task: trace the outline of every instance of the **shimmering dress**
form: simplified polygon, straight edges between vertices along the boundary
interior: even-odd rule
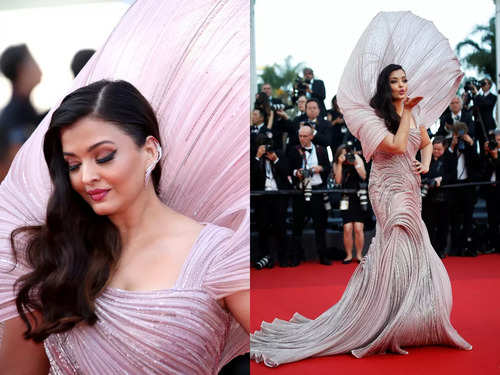
[[[217,300],[235,291],[247,275],[248,255],[227,246],[233,231],[209,223],[202,230],[183,266],[179,278],[171,289],[155,291],[133,292],[108,287],[96,301],[96,313],[99,320],[93,327],[83,323],[68,332],[51,335],[44,343],[51,365],[51,374],[217,374],[221,367],[236,355],[248,352],[248,335],[229,313],[218,304]]]
[[[380,12],[369,24],[353,51],[342,76],[337,95],[338,102],[350,131],[360,140],[365,160],[373,159],[369,183],[369,196],[377,220],[376,233],[366,255],[353,274],[340,301],[315,319],[309,319],[297,313],[288,321],[276,319],[271,323],[263,322],[260,329],[250,336],[251,357],[272,367],[310,357],[346,353],[351,353],[358,358],[373,354],[389,352],[407,354],[403,347],[421,345],[441,344],[468,350],[473,349],[456,331],[449,322],[452,303],[451,285],[445,267],[433,248],[421,216],[420,175],[413,174],[412,163],[421,144],[421,129],[411,128],[405,154],[392,154],[376,150],[389,133],[383,121],[368,104],[376,91],[377,79],[383,68],[390,64],[402,65],[408,79],[408,93],[410,97],[423,96],[423,100],[412,110],[415,121],[424,130],[436,121],[456,93],[463,75],[458,61],[445,38],[431,22],[407,12]]]
[[[441,344],[471,350],[471,345],[461,338],[452,326],[449,319],[452,305],[452,296],[449,278],[442,262],[432,247],[425,225],[421,218],[420,176],[412,173],[412,162],[420,145],[421,137],[419,129],[410,129],[407,152],[398,155],[378,151],[374,153],[369,183],[370,200],[377,219],[376,234],[366,255],[352,276],[340,301],[315,319],[309,319],[297,313],[288,321],[276,319],[271,323],[263,322],[260,330],[251,335],[250,345],[252,358],[269,366],[275,366],[313,356],[322,356],[350,352],[358,358],[373,354],[389,352],[406,353],[402,348],[407,346]]]
[[[249,350],[249,336],[215,300],[249,289],[249,145],[246,125],[250,106],[250,65],[249,2],[245,0],[168,0],[137,0],[128,10],[107,40],[82,70],[66,93],[61,93],[61,100],[70,91],[101,79],[124,79],[136,86],[152,105],[158,119],[164,153],[159,197],[171,208],[200,222],[210,223],[202,231],[173,288],[154,292],[131,292],[109,288],[96,300],[96,308],[99,321],[92,327],[82,324],[65,333],[50,336],[44,343],[55,374],[213,374],[232,357]],[[19,277],[31,270],[22,251],[14,261],[9,239],[12,230],[21,226],[39,224],[45,221],[47,203],[52,187],[42,150],[43,139],[53,110],[59,105],[55,102],[53,108],[18,153],[7,176],[0,186],[0,332],[2,322],[17,317],[14,284]]]

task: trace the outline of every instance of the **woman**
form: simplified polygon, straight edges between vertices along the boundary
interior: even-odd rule
[[[83,320],[68,331],[52,334],[44,341],[48,355],[57,352],[52,364],[54,373],[190,373],[213,374],[233,357],[248,350],[248,333],[234,317],[248,312],[248,297],[239,305],[241,313],[229,312],[230,300],[241,293],[249,295],[248,197],[248,129],[240,125],[248,122],[249,96],[240,94],[249,90],[248,67],[241,62],[248,59],[248,4],[244,1],[197,0],[192,2],[141,0],[132,5],[106,42],[79,74],[73,85],[75,89],[103,79],[125,79],[139,89],[151,105],[158,121],[159,134],[147,136],[143,146],[134,145],[129,151],[140,152],[134,160],[143,163],[140,175],[130,172],[125,181],[113,179],[115,175],[106,174],[106,184],[99,185],[88,200],[105,217],[109,211],[103,202],[109,198],[120,205],[131,200],[114,200],[113,190],[106,192],[108,187],[126,186],[119,196],[137,191],[128,187],[151,189],[157,178],[153,175],[146,180],[145,172],[159,154],[155,140],[162,148],[160,190],[159,198],[168,206],[160,205],[153,195],[151,202],[161,216],[141,232],[148,240],[144,271],[137,268],[140,253],[128,252],[125,246],[114,272],[98,274],[107,281],[101,293],[95,293],[100,283],[93,284],[91,294],[81,296],[85,302],[95,295],[95,304],[85,304],[77,297],[78,307],[86,311],[84,318],[92,322],[92,307],[98,320],[93,326]],[[43,355],[43,349],[22,337],[28,326],[18,317],[13,286],[18,278],[32,271],[23,252],[14,263],[9,237],[12,230],[21,226],[45,225],[48,202],[54,188],[41,150],[52,112],[22,147],[0,189],[0,321],[5,323],[6,332],[0,349],[2,358],[17,356],[17,365],[27,365],[36,357],[24,348],[31,345]],[[119,149],[112,157],[110,148],[102,155],[90,157],[83,143],[65,156],[78,169],[70,173],[86,173],[88,164],[109,169],[118,159]],[[77,311],[72,308],[58,328],[70,327]],[[111,98],[115,112],[127,111],[120,97]],[[148,285],[134,285],[130,276],[137,272]],[[149,238],[157,228],[157,221],[164,224],[156,243]],[[24,249],[26,232],[16,237],[16,249]],[[161,253],[168,256],[168,268],[164,267],[167,258],[154,257],[154,249],[165,249]],[[174,258],[172,241],[167,249],[163,234],[176,241]],[[17,338],[17,351],[5,342]],[[122,244],[127,244],[135,232],[128,232]],[[204,257],[203,269],[199,269],[199,257]],[[37,374],[35,366],[24,373]],[[194,89],[204,88],[199,95],[193,95]],[[181,236],[171,236],[182,226]],[[100,129],[115,129],[116,124],[107,128],[101,123]],[[32,324],[32,333],[42,326]],[[86,124],[79,123],[74,126],[75,131]],[[111,260],[118,259],[116,250]],[[53,321],[61,315],[48,317]],[[125,222],[126,228],[134,223]],[[136,229],[143,228],[140,221]]]
[[[361,263],[362,252],[364,245],[364,222],[366,215],[361,206],[360,200],[357,194],[344,194],[340,202],[341,215],[343,222],[343,239],[346,256],[343,261],[343,264],[348,264],[352,262],[353,258],[352,254],[353,246],[353,233],[354,235],[354,242],[356,249],[356,261]],[[359,190],[360,183],[366,180],[366,170],[362,158],[355,152],[351,151],[346,159],[347,149],[346,145],[342,145],[337,148],[333,163],[333,176],[336,184],[342,185],[343,189],[352,189]]]
[[[111,367],[120,372],[155,371],[159,373],[170,373],[181,366],[194,372],[217,368],[225,343],[225,331],[230,328],[231,316],[248,330],[249,311],[242,309],[247,293],[232,293],[223,298],[219,290],[222,279],[234,276],[235,269],[248,267],[246,261],[226,245],[233,231],[210,224],[203,225],[167,207],[158,197],[161,169],[159,164],[162,154],[157,120],[149,103],[132,85],[124,81],[107,81],[103,80],[79,89],[67,96],[53,114],[44,142],[44,154],[54,187],[47,209],[46,223],[19,228],[12,233],[12,244],[17,254],[25,251],[32,271],[19,279],[16,303],[20,316],[26,325],[24,337],[44,344],[53,369],[80,368],[85,373],[102,373],[103,369]],[[120,352],[149,351],[150,364],[141,363],[136,356],[129,362]],[[126,334],[125,325],[139,334],[125,343],[120,342]],[[8,340],[12,336],[7,325],[4,345],[14,348]],[[28,319],[32,313],[39,313],[37,322]],[[180,360],[186,350],[194,354]],[[148,334],[142,332],[146,327],[156,332]],[[176,353],[175,346],[183,346],[184,350]],[[224,267],[225,262],[237,263],[231,267]],[[196,335],[189,332],[196,328]]]
[[[403,347],[409,346],[442,344],[468,350],[472,348],[455,330],[450,323],[451,299],[450,282],[444,266],[432,247],[421,216],[420,175],[428,170],[431,150],[424,126],[428,126],[437,119],[455,93],[462,76],[457,59],[445,39],[430,22],[406,12],[379,13],[365,31],[350,58],[341,80],[338,98],[345,119],[353,134],[360,139],[366,160],[374,159],[369,182],[370,199],[377,219],[376,235],[366,255],[352,276],[340,301],[315,319],[309,319],[296,313],[289,322],[277,319],[272,323],[262,322],[262,329],[251,335],[251,357],[271,367],[313,356],[322,356],[349,352],[358,358],[378,353],[389,352],[407,354]],[[390,64],[391,61],[402,61],[410,66],[412,76],[398,65]],[[421,149],[422,163],[415,160],[415,153]],[[411,92],[423,94],[409,99]],[[412,83],[413,87],[407,82],[407,74]],[[421,58],[429,59],[424,65]]]

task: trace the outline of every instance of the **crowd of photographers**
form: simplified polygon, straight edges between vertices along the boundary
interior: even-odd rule
[[[314,229],[314,243],[305,245],[315,247],[321,264],[330,265],[334,257],[327,247],[326,234],[328,215],[339,215],[342,220],[344,257],[342,263],[360,262],[364,245],[364,225],[374,219],[367,194],[367,183],[371,164],[365,163],[359,141],[349,132],[334,96],[329,111],[324,106],[325,88],[323,81],[314,78],[313,69],[305,68],[302,76],[295,81],[291,106],[273,95],[273,87],[265,82],[256,97],[251,122],[251,180],[253,220],[257,234],[256,246],[252,246],[252,258],[256,268],[273,267],[276,262],[281,266],[297,266],[305,258],[302,237],[304,226],[310,218]],[[496,129],[493,111],[497,98],[491,91],[491,80],[484,79],[480,81],[471,80],[465,83],[463,96],[455,96],[440,119],[440,127],[434,132],[428,130],[433,143],[433,155],[428,173],[422,176],[422,216],[428,230],[431,242],[439,256],[475,256],[479,253],[499,252],[500,185],[496,183],[500,170],[499,150],[500,146],[500,130]],[[487,224],[484,230],[473,219],[474,208],[479,198],[486,200]],[[290,201],[291,205],[291,238],[287,234]]]

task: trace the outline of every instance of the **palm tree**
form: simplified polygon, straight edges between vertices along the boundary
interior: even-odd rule
[[[489,25],[477,25],[469,35],[471,36],[477,33],[482,33],[480,44],[471,39],[470,37],[457,44],[456,49],[458,55],[460,56],[460,53],[464,47],[469,47],[470,52],[461,58],[461,61],[469,68],[475,68],[479,73],[490,77],[494,82],[496,77],[496,49],[495,44],[496,30],[495,17],[493,16],[489,21]]]
[[[288,102],[290,97],[289,93],[293,88],[294,82],[297,76],[304,66],[304,62],[300,62],[297,64],[292,64],[292,56],[287,56],[285,59],[283,64],[276,63],[271,66],[265,66],[260,76],[262,83],[269,83],[273,88],[273,96],[280,97]]]

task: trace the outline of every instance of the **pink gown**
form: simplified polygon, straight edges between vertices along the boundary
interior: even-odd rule
[[[417,124],[427,126],[437,119],[455,94],[462,75],[458,62],[445,38],[438,32],[432,23],[407,12],[378,13],[370,24],[355,48],[343,74],[337,98],[350,131],[361,141],[365,159],[373,159],[369,183],[369,196],[377,220],[375,236],[366,255],[353,274],[340,300],[329,309],[313,320],[296,313],[290,321],[275,319],[272,323],[262,322],[261,329],[250,335],[251,358],[272,367],[306,358],[344,353],[350,353],[359,358],[373,354],[389,352],[406,354],[404,347],[426,345],[445,345],[467,350],[473,349],[457,332],[450,323],[452,297],[450,281],[444,265],[431,245],[425,225],[421,217],[420,175],[413,174],[412,163],[421,144],[421,134],[418,128],[410,129],[406,153],[392,154],[377,150],[378,145],[389,132],[368,104],[375,91],[376,80],[380,71],[391,62],[402,65],[408,77],[409,96],[425,96],[418,108],[413,111]]]
[[[151,103],[158,117],[165,154],[162,161],[161,199],[170,207],[200,222],[210,223],[203,230],[185,262],[174,288],[152,292],[130,292],[109,288],[96,300],[97,324],[91,327],[81,324],[68,332],[50,336],[44,343],[53,374],[215,374],[232,358],[249,350],[249,336],[230,314],[221,308],[216,300],[249,288],[249,143],[247,127],[250,106],[249,47],[249,3],[245,0],[226,1],[218,0],[170,1],[139,0],[129,9],[108,39],[79,74],[69,91],[101,79],[124,79],[135,85]],[[43,223],[51,184],[42,150],[43,138],[51,116],[50,112],[16,156],[8,175],[0,187],[0,332],[2,322],[17,316],[13,286],[18,277],[29,270],[23,255],[14,263],[9,241],[10,232],[18,226]]]

